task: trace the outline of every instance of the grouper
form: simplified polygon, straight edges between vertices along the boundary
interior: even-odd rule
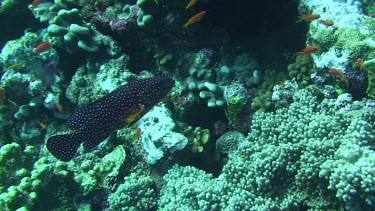
[[[165,97],[171,90],[175,83],[173,79],[167,76],[155,76],[155,77],[137,80],[123,85],[101,98],[95,101],[77,109],[68,119],[66,123],[71,133],[52,136],[47,141],[47,149],[58,159],[64,161],[68,161],[72,159],[82,142],[85,150],[89,150],[95,147],[108,137],[113,131],[130,126],[145,115],[145,114]]]

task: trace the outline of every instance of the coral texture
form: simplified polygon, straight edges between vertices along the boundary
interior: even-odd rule
[[[246,210],[297,209],[303,206],[312,209],[354,209],[360,207],[364,210],[374,203],[373,193],[374,175],[375,169],[373,165],[375,153],[370,147],[375,141],[374,133],[375,129],[372,123],[375,118],[374,113],[375,105],[373,101],[349,102],[345,101],[341,103],[333,99],[327,99],[320,103],[310,92],[303,90],[295,93],[296,102],[292,103],[288,108],[280,109],[273,113],[255,113],[252,123],[252,129],[247,138],[248,143],[244,145],[235,153],[229,153],[229,162],[225,165],[221,175],[217,178],[191,167],[176,167],[170,170],[165,177],[166,183],[161,192],[159,206],[165,210],[182,210],[186,209],[213,210],[217,209],[228,210]]]

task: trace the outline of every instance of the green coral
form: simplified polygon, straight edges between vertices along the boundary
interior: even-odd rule
[[[320,50],[327,51],[329,47],[334,45],[336,42],[338,38],[338,34],[335,33],[336,29],[337,28],[331,27],[315,27],[310,29],[310,34],[315,37],[314,41],[320,48]]]
[[[369,100],[365,101],[349,102],[338,99],[326,99],[319,103],[318,98],[309,91],[303,89],[294,94],[295,101],[288,107],[270,113],[256,112],[253,118],[251,130],[247,138],[248,143],[241,146],[237,152],[229,155],[229,160],[218,177],[214,178],[209,174],[190,166],[172,168],[164,177],[166,182],[161,191],[158,203],[160,209],[165,210],[298,210],[302,209],[315,210],[354,210],[358,208],[365,210],[370,210],[375,202],[374,194],[375,172],[375,153],[372,148],[375,142],[375,127],[373,123],[375,119],[374,102]]]
[[[17,12],[18,9],[19,11],[19,7],[21,7],[26,4],[30,3],[30,1],[26,0],[2,0],[0,4],[0,13],[1,15],[6,14]]]
[[[108,199],[109,205],[111,210],[126,211],[149,210],[154,210],[156,207],[156,193],[153,187],[154,183],[153,179],[149,176],[139,175],[133,173],[124,178],[124,182],[119,186],[115,192],[109,195]]]
[[[210,137],[210,133],[209,129],[203,129],[199,127],[197,127],[187,126],[185,123],[184,126],[184,130],[183,134],[187,137],[190,148],[193,153],[197,153],[203,152],[204,148],[204,145],[209,141]]]
[[[36,159],[36,152],[35,147],[29,146],[24,149],[17,143],[14,142],[9,144],[3,145],[0,149],[0,206],[2,210],[30,209],[34,204],[38,196],[37,192],[42,184],[39,175],[35,173],[37,166],[35,166],[33,171],[33,163]]]
[[[312,83],[311,78],[311,74],[315,72],[316,71],[312,64],[314,64],[311,55],[298,55],[296,58],[295,63],[289,64],[287,68],[289,73],[290,78],[295,78],[297,82],[302,85],[306,86]]]
[[[364,13],[368,14],[372,14],[375,13],[375,2],[372,0],[363,0],[362,5],[362,6]]]
[[[117,177],[120,168],[124,162],[126,154],[124,149],[122,145],[118,145],[113,151],[102,158],[99,157],[93,153],[80,155],[82,159],[73,160],[68,163],[68,170],[74,173],[74,179],[79,185],[80,183],[84,195],[88,194],[96,188],[101,188],[110,189],[111,187],[107,186],[106,181],[109,177]]]
[[[247,89],[242,84],[238,82],[235,82],[230,85],[225,87],[224,91],[224,95],[226,102],[227,107],[226,105],[225,113],[230,122],[236,129],[241,128],[237,125],[239,124],[239,119],[244,112],[244,110],[248,102],[248,98],[249,98]]]
[[[216,149],[218,152],[225,153],[229,153],[237,151],[237,150],[239,147],[239,145],[245,141],[245,136],[241,133],[237,131],[228,131],[228,132],[224,134],[217,140],[216,141]]]
[[[365,62],[366,69],[368,73],[368,81],[367,94],[370,98],[375,99],[375,59],[370,60]]]
[[[276,71],[277,70],[267,70],[264,75],[264,82],[259,86],[261,87],[253,88],[251,90],[252,95],[255,96],[252,101],[251,108],[256,111],[260,111],[260,112],[272,110],[274,107],[272,100],[273,87],[276,85],[281,84],[285,81],[287,77],[286,77],[284,73]]]
[[[349,27],[342,27],[333,29],[333,27],[329,28],[325,27],[318,27],[313,29],[312,28],[312,32],[316,31],[316,34],[312,35],[316,44],[324,51],[329,50],[328,48],[338,49],[340,50],[347,49],[350,51],[349,60],[353,62],[360,58],[365,59],[369,58],[374,55],[373,50],[374,48],[369,45],[368,35],[365,35],[360,32],[360,30]]]

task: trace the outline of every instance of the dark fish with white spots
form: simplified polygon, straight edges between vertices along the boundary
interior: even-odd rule
[[[53,136],[48,139],[47,144],[48,149],[58,160],[66,161],[71,160],[82,142],[85,150],[92,149],[100,143],[114,131],[133,124],[142,117],[154,106],[166,96],[175,84],[172,78],[165,76],[158,76],[150,78],[137,80],[121,86],[102,98],[99,99],[76,110],[69,118],[66,125],[71,129],[72,133]]]

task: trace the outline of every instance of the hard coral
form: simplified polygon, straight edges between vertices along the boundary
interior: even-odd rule
[[[242,133],[235,131],[229,131],[221,136],[217,141],[216,139],[216,150],[222,153],[228,153],[233,152],[237,150],[239,146],[239,144],[243,144],[245,141],[245,137]]]
[[[375,154],[371,147],[375,141],[373,120],[375,119],[375,102],[370,100],[349,103],[340,107],[336,107],[336,99],[326,99],[320,104],[307,88],[295,93],[296,101],[291,104],[288,109],[283,108],[271,113],[257,112],[254,116],[252,123],[252,129],[247,138],[248,143],[241,146],[236,153],[229,154],[229,162],[223,167],[222,174],[213,180],[212,175],[191,167],[173,167],[164,177],[166,183],[161,192],[159,202],[160,208],[167,210],[183,210],[187,208],[198,210],[260,210],[299,209],[303,208],[314,209],[344,209],[351,210],[359,207],[370,210],[374,202],[373,192],[374,176],[375,169],[373,165]]]

